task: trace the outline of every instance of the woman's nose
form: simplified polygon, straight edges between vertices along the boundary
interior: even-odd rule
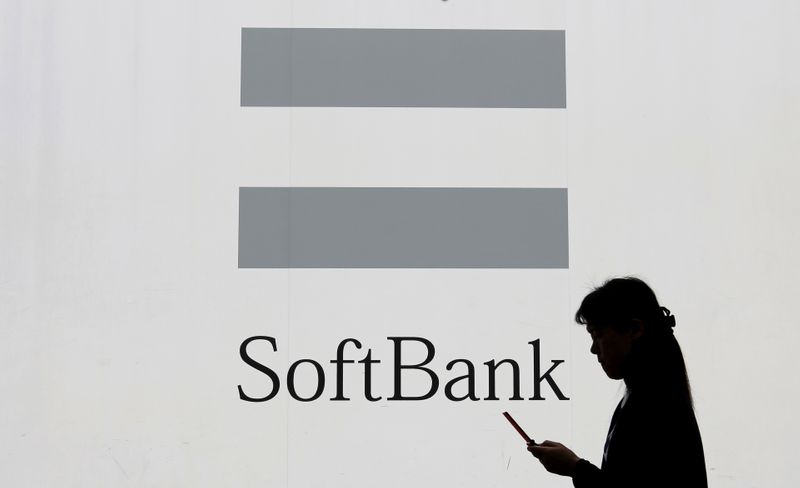
[[[595,342],[593,341],[591,346],[590,348],[590,352],[595,355],[597,355],[598,352],[597,347]]]

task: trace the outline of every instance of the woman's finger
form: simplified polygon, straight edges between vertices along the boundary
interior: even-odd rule
[[[546,448],[539,446],[530,446],[526,449],[530,452],[536,457],[538,458],[540,455],[546,451]]]

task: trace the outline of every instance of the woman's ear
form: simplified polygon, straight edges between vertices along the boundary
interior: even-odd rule
[[[635,319],[631,319],[631,325],[630,331],[632,339],[637,339],[644,334],[644,326],[643,322],[639,319],[633,318]]]

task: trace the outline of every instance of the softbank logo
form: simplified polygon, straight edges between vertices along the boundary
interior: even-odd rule
[[[239,196],[239,268],[568,268],[567,188],[486,188],[242,187]],[[562,109],[566,107],[565,57],[565,31],[541,30],[329,29],[246,28],[242,29],[241,102],[242,107],[320,107],[471,108]]]
[[[439,390],[440,376],[449,378],[443,388],[445,397],[451,401],[480,400],[476,388],[476,367],[470,360],[461,358],[452,359],[446,364],[445,373],[435,371],[428,366],[435,357],[435,348],[433,342],[421,337],[390,337],[386,338],[393,343],[393,357],[391,361],[393,373],[392,395],[386,398],[387,401],[417,401],[431,399]],[[362,359],[346,358],[356,350],[362,350],[362,342],[353,338],[346,338],[338,344],[335,359],[329,360],[335,371],[335,394],[330,401],[350,401],[349,397],[345,395],[344,379],[347,375],[345,365],[359,363],[363,368],[361,372],[351,371],[350,376],[364,374],[364,399],[375,403],[384,397],[372,390],[373,366],[383,362],[372,357],[372,349],[368,348]],[[319,399],[326,389],[326,376],[323,366],[314,359],[305,358],[292,362],[286,374],[286,388],[290,396],[297,401],[308,402]],[[272,368],[253,359],[248,352],[248,345],[260,340],[269,343],[274,352],[279,351],[276,338],[268,336],[255,336],[247,339],[241,344],[240,353],[243,362],[270,378],[270,386],[262,396],[251,396],[238,384],[239,399],[250,402],[262,402],[270,400],[278,395],[282,383],[281,378]],[[527,400],[546,400],[541,391],[544,380],[559,400],[568,400],[552,377],[554,370],[564,360],[552,360],[549,368],[543,374],[540,359],[540,339],[528,342],[532,349],[532,361],[526,376],[530,390],[524,394],[530,396]],[[503,365],[511,374],[512,395],[507,400],[522,400],[520,365],[514,359],[490,360],[483,363],[487,370],[487,383],[483,400],[498,400],[496,374],[498,369]],[[411,395],[403,391],[403,377],[408,374],[423,374],[429,381],[428,391],[421,395]],[[295,374],[300,367],[312,370],[316,378],[316,386],[313,392],[304,395],[298,392],[295,386]],[[403,363],[403,348],[413,347],[414,342],[427,350],[424,361],[412,364]],[[462,394],[453,393],[457,387]],[[463,374],[455,375],[457,369]]]
[[[347,187],[241,187],[239,193],[238,268],[568,268],[567,188]],[[565,54],[565,31],[526,30],[330,29],[242,28],[241,107],[373,107],[458,109],[467,108],[566,109]],[[427,366],[436,353],[433,344],[421,337],[387,337],[394,345],[394,385],[387,400],[425,400],[438,392],[441,377],[448,377],[443,389],[449,400],[477,400],[475,365],[465,359],[453,359],[441,373]],[[319,399],[325,390],[325,373],[319,361],[301,358],[286,371],[286,389],[298,402]],[[277,339],[269,336],[253,336],[241,343],[241,359],[272,382],[266,393],[239,392],[242,401],[265,401],[279,394],[282,378],[271,368],[248,355],[248,344],[264,340],[277,352]],[[542,400],[541,382],[546,382],[558,399],[567,400],[551,375],[561,360],[553,360],[550,368],[541,373],[539,340],[531,341],[532,359],[527,382],[531,389],[523,394],[532,400]],[[519,362],[509,359],[484,361],[488,376],[484,400],[496,400],[495,371],[502,366],[513,373],[513,400],[523,400]],[[335,359],[336,393],[330,400],[347,400],[343,388],[345,365],[354,362],[346,353],[363,347],[356,338],[342,340]],[[376,402],[389,392],[371,392],[371,368],[380,362],[368,351],[358,362],[366,379],[364,398]],[[431,385],[427,394],[411,396],[402,389],[403,374],[429,375]],[[317,390],[301,395],[294,388],[294,374],[302,366],[317,375]],[[403,363],[403,347],[426,347],[429,359],[416,365]],[[459,377],[446,376],[459,368],[465,373]]]

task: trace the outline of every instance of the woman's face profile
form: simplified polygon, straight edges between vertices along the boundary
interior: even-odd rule
[[[621,332],[613,327],[595,327],[590,324],[586,329],[590,335],[592,340],[591,353],[597,356],[598,360],[607,376],[612,379],[624,379],[626,359],[630,353],[633,341],[641,335],[641,331],[640,327],[633,327]]]

